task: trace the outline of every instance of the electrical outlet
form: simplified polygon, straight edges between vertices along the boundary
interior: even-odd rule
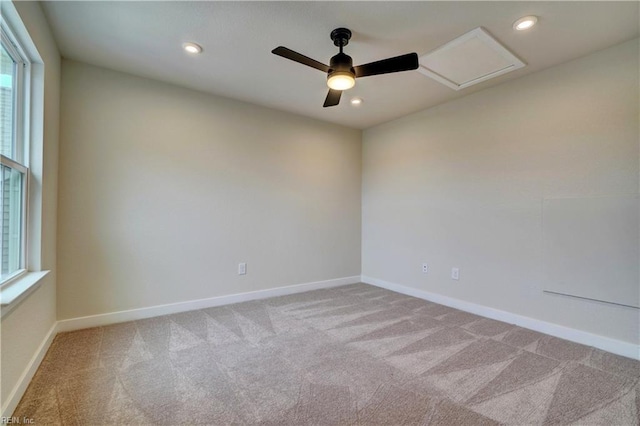
[[[244,275],[247,273],[246,270],[246,263],[243,262],[238,264],[238,275]]]
[[[459,268],[455,267],[453,267],[451,271],[451,278],[454,280],[459,280]]]
[[[428,273],[428,265],[427,263],[423,263],[422,266],[422,272],[426,274]]]

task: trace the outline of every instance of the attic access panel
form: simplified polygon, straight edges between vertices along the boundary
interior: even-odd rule
[[[419,58],[420,65],[417,71],[455,90],[460,90],[470,86],[518,69],[524,67],[526,64],[509,51],[486,31],[479,27],[426,54]]]

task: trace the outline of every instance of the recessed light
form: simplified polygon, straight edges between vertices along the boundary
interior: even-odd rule
[[[187,52],[193,54],[198,54],[202,52],[202,47],[199,45],[195,43],[189,42],[183,44],[183,49]]]
[[[362,105],[363,101],[362,98],[356,97],[355,97],[351,99],[350,103],[354,106],[358,106]]]
[[[532,16],[526,16],[519,19],[513,24],[513,28],[518,31],[521,31],[529,29],[535,25],[538,19],[536,16],[530,15]]]

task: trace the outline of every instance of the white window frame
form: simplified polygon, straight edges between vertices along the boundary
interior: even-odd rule
[[[22,197],[21,210],[20,244],[19,261],[19,265],[18,269],[9,275],[6,276],[0,283],[1,286],[15,279],[20,277],[27,272],[27,235],[28,221],[29,169],[23,165],[12,160],[0,154],[0,164],[18,171],[23,174],[21,193]]]
[[[30,117],[30,73],[31,65],[24,50],[18,42],[8,22],[0,16],[0,37],[7,52],[16,63],[14,102],[15,113],[13,119],[13,146],[12,159],[0,154],[0,163],[22,173],[24,177],[22,181],[21,231],[20,239],[19,268],[11,274],[3,278],[0,282],[0,288],[10,283],[26,274],[29,268],[28,248],[29,208],[29,202],[30,194],[29,190],[30,172],[28,165],[30,140],[29,139]]]

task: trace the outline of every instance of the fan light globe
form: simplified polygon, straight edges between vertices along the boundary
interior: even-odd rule
[[[355,83],[355,78],[351,73],[347,72],[341,72],[333,72],[328,78],[327,83],[328,87],[334,90],[338,90],[342,91],[354,87]]]

